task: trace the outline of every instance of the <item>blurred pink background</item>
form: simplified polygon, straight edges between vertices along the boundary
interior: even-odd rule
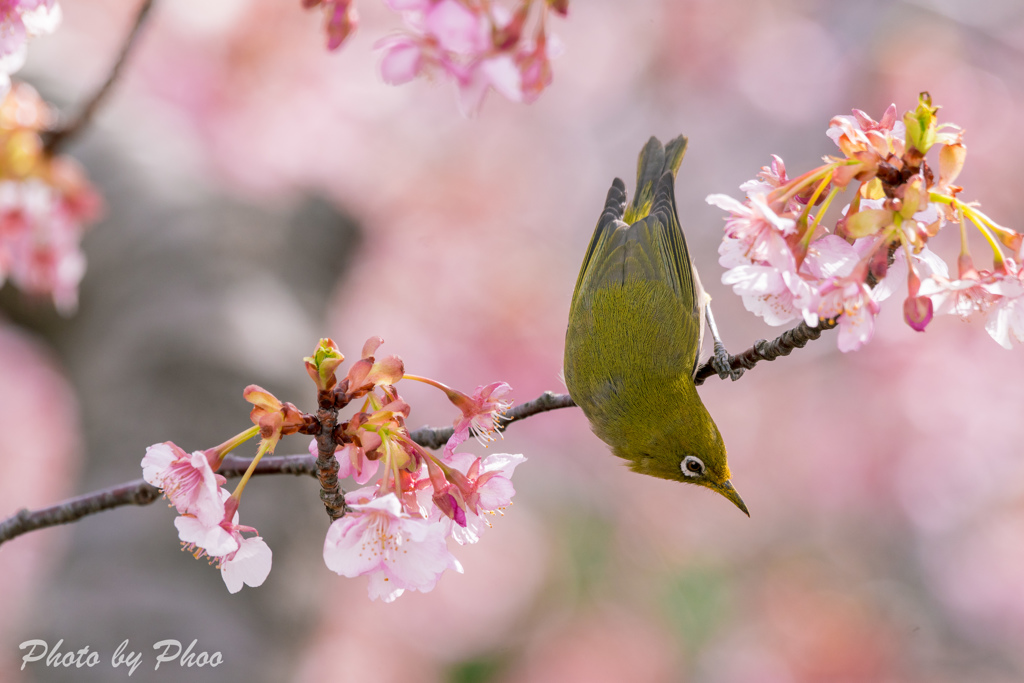
[[[70,148],[108,200],[108,215],[84,239],[89,262],[78,315],[66,321],[7,287],[0,296],[0,516],[140,476],[139,460],[150,443],[171,439],[189,449],[213,446],[248,424],[241,388],[255,382],[310,411],[313,397],[301,361],[321,336],[332,336],[350,358],[375,334],[414,371],[467,390],[498,379],[511,383],[520,402],[563,387],[558,379],[571,289],[610,181],[621,175],[631,190],[636,154],[649,135],[691,138],[677,187],[681,219],[727,343],[734,352],[781,331],[762,325],[718,279],[722,213],[703,201],[710,192],[732,193],[776,152],[794,176],[836,149],[824,134],[829,118],[857,106],[878,117],[891,101],[905,111],[928,89],[947,120],[964,126],[969,154],[960,182],[994,219],[1015,228],[1024,139],[1016,136],[1024,97],[1024,6],[1015,0],[866,2],[695,0],[577,0],[552,27],[564,44],[551,87],[533,106],[513,105],[492,94],[477,119],[460,119],[450,83],[382,84],[371,44],[400,23],[378,0],[358,0],[363,25],[340,53],[325,52],[319,12],[304,12],[296,0],[159,0],[124,77],[92,128]],[[246,490],[242,520],[259,528],[275,555],[265,586],[229,596],[217,571],[181,552],[166,505],[120,509],[14,540],[0,548],[0,681],[107,681],[123,674],[108,657],[125,637],[147,658],[132,680],[368,681],[681,681],[733,683],[1021,681],[1024,677],[1024,360],[992,342],[981,325],[937,318],[924,334],[911,331],[890,299],[870,345],[843,356],[830,335],[731,384],[710,379],[701,392],[728,445],[735,482],[752,512],[750,520],[710,493],[632,474],[610,455],[575,408],[537,416],[511,428],[494,448],[530,458],[515,474],[516,502],[478,545],[454,548],[467,572],[446,575],[432,594],[409,593],[390,605],[367,601],[365,579],[340,579],[321,560],[326,521],[313,479],[258,478]],[[30,45],[29,64],[19,75],[68,112],[103,78],[135,9],[113,0],[64,1],[64,26]],[[33,637],[99,651],[104,661],[93,669],[20,668],[19,644]],[[166,637],[224,653],[218,670],[153,669],[151,644]],[[450,408],[428,387],[410,386],[411,426],[450,422]],[[958,237],[950,231],[934,243],[953,264]],[[293,438],[278,452],[303,453],[305,441]]]

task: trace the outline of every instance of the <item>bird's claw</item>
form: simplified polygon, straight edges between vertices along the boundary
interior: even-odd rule
[[[741,367],[733,368],[731,364],[731,356],[725,348],[720,342],[716,342],[714,346],[714,354],[711,360],[712,367],[721,379],[729,378],[733,381],[737,380],[744,374],[744,368]]]

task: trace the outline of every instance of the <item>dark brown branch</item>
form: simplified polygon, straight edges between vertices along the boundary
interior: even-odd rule
[[[318,396],[319,407],[317,412],[318,430],[314,435],[317,445],[318,456],[315,461],[316,473],[321,485],[320,497],[332,522],[340,518],[349,510],[338,479],[339,465],[335,453],[338,443],[334,433],[337,426],[338,408],[334,407],[333,395],[328,391],[321,391]]]
[[[811,340],[818,339],[823,331],[833,329],[837,324],[837,320],[821,320],[818,327],[810,327],[804,322],[795,328],[788,330],[773,341],[759,340],[749,349],[735,356],[730,356],[730,366],[735,368],[752,369],[759,361],[771,361],[781,356],[787,356],[796,348],[802,348]],[[695,385],[702,385],[707,378],[717,375],[710,358],[697,371],[695,375]]]
[[[73,522],[84,517],[110,509],[127,505],[148,505],[160,497],[160,490],[141,479],[132,481],[85,494],[42,509],[31,511],[23,509],[0,523],[0,544],[30,531]],[[265,456],[255,470],[255,474],[287,474],[316,476],[315,459],[308,454],[299,455]],[[240,478],[248,465],[249,459],[228,455],[217,472],[228,478]]]
[[[159,490],[140,479],[89,493],[34,512],[24,509],[0,523],[0,544],[30,531],[68,523],[105,510],[127,505],[148,505],[161,496]],[[255,470],[258,475],[285,474],[315,476],[321,481],[321,496],[332,519],[336,519],[345,513],[344,498],[337,481],[338,464],[333,449],[337,410],[332,407],[322,407],[318,412],[321,428],[317,438],[320,457],[305,455],[265,456]],[[796,348],[802,348],[811,340],[819,338],[823,331],[835,328],[837,321],[824,320],[814,329],[804,323],[785,332],[773,341],[758,340],[750,349],[729,358],[732,366],[749,369],[761,361],[770,361],[789,354]],[[540,413],[575,405],[569,395],[546,392],[538,398],[514,407],[507,414],[508,421],[500,427],[503,431],[510,423]],[[410,434],[412,440],[424,447],[434,449],[442,447],[452,435],[453,427],[437,428],[423,427]],[[237,478],[245,472],[250,459],[228,455],[217,472],[228,478]],[[716,374],[709,360],[700,367],[694,379],[697,385]]]
[[[78,115],[71,121],[57,130],[47,133],[44,137],[44,150],[47,155],[54,155],[67,143],[88,126],[100,104],[104,101],[112,87],[117,80],[131,50],[152,7],[154,0],[143,0],[137,14],[133,25],[121,48],[120,52],[105,81],[82,107]]]

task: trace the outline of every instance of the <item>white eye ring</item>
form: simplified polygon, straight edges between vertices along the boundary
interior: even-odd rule
[[[704,474],[705,470],[705,466],[702,460],[695,456],[691,455],[687,455],[680,463],[680,467],[683,474],[688,477],[698,477]]]

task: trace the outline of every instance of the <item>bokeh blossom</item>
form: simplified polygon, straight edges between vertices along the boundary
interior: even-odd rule
[[[85,258],[80,246],[83,231],[100,213],[102,201],[76,163],[68,157],[53,157],[44,150],[40,134],[53,124],[53,113],[30,86],[19,82],[8,93],[0,105],[0,285],[6,279],[28,294],[51,296],[58,311],[66,314],[75,311],[78,301],[78,285],[85,272]]]
[[[1010,349],[1012,339],[1024,342],[1024,283],[1019,266],[1022,234],[994,222],[974,205],[957,199],[962,188],[953,184],[962,170],[966,154],[962,129],[952,124],[939,124],[929,95],[922,92],[917,108],[899,118],[894,104],[877,121],[861,110],[832,119],[826,134],[839,147],[843,157],[825,157],[825,164],[792,179],[778,156],[753,179],[740,186],[748,195],[743,203],[725,195],[708,195],[707,201],[729,212],[720,249],[720,264],[728,269],[721,279],[742,297],[745,307],[774,326],[801,319],[814,328],[822,319],[835,321],[839,329],[837,344],[842,352],[856,350],[871,340],[880,303],[905,286],[904,319],[914,330],[923,331],[936,314],[955,313],[967,319],[977,312],[986,314],[986,330],[1000,344]],[[948,265],[926,245],[944,225],[959,224],[961,232],[960,279],[950,282]],[[994,270],[981,273],[973,268],[967,237],[967,223],[975,225],[993,251]],[[835,197],[852,185],[857,193],[828,231],[824,217]],[[925,158],[932,147],[938,147],[937,175]]]
[[[401,14],[406,29],[379,40],[376,45],[382,54],[380,66],[382,79],[391,85],[400,85],[421,76],[441,76],[452,80],[458,88],[460,108],[465,115],[472,116],[478,111],[487,93],[492,90],[514,102],[534,102],[552,81],[551,61],[560,51],[560,42],[546,29],[549,12],[565,16],[568,4],[563,0],[521,1],[511,10],[499,3],[474,0],[384,0],[389,8]],[[328,49],[338,49],[355,29],[358,23],[354,0],[302,0],[306,8],[322,6]]]
[[[54,0],[3,0],[0,4],[0,96],[5,95],[11,86],[10,75],[17,71],[25,64],[28,39],[39,35],[52,33],[59,26],[62,16],[60,5]]]

